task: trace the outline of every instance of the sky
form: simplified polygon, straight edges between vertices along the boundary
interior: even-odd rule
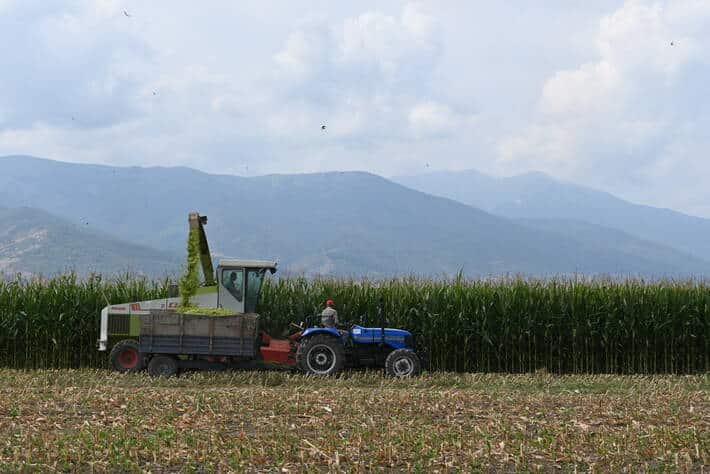
[[[473,169],[501,177],[538,170],[560,179],[607,191],[632,201],[710,217],[710,0],[641,1],[564,0],[501,2],[479,1],[298,1],[228,1],[0,0],[0,155],[25,154],[64,161],[131,166],[187,166],[213,173],[249,175],[359,169],[387,176],[419,174],[431,171]]]

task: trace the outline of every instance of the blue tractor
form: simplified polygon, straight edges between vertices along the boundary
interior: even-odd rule
[[[299,327],[303,330],[297,335],[298,347],[296,353],[296,365],[302,372],[319,375],[334,375],[346,367],[383,367],[388,375],[395,377],[409,377],[417,375],[421,372],[422,363],[415,350],[414,339],[410,332],[400,329],[386,328],[381,317],[381,327],[366,327],[356,324],[344,324],[334,327],[313,326],[303,329],[304,323]]]

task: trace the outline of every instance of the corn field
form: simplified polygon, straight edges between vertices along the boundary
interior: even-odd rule
[[[269,331],[278,336],[290,322],[298,322],[320,311],[326,298],[334,299],[341,320],[380,326],[379,305],[388,325],[413,331],[418,350],[426,354],[431,370],[520,373],[541,370],[556,373],[700,373],[710,370],[710,287],[706,282],[690,281],[646,282],[634,280],[624,281],[529,280],[515,279],[490,281],[397,279],[383,281],[287,278],[265,283],[259,310]],[[63,367],[105,367],[107,355],[96,351],[100,309],[108,304],[164,297],[167,282],[154,282],[128,277],[108,281],[95,277],[80,281],[71,275],[52,280],[18,280],[0,282],[0,365],[18,368]]]
[[[81,281],[75,275],[67,275],[49,280],[38,279],[5,281],[0,280],[0,366],[23,368],[106,367],[106,354],[97,352],[97,342],[100,324],[100,310],[108,304],[157,298],[166,295],[166,282],[152,282],[129,276],[108,280],[95,275]]]

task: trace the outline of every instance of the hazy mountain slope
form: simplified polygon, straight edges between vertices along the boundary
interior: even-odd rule
[[[710,219],[699,218],[670,210],[634,204],[615,197],[607,193],[558,181],[542,173],[532,173],[506,178],[492,177],[471,170],[458,172],[440,172],[407,177],[393,178],[405,186],[435,195],[446,197],[486,210],[494,214],[515,218],[572,219],[617,229],[638,237],[663,244],[710,261]]]
[[[286,270],[324,273],[386,275],[394,273],[449,274],[462,269],[469,274],[520,272],[533,274],[586,273],[680,274],[706,272],[707,264],[690,264],[683,259],[649,256],[642,259],[616,248],[589,248],[569,237],[519,224],[447,199],[439,198],[405,188],[380,177],[365,173],[330,173],[299,175],[276,175],[251,178],[211,175],[184,168],[119,168],[61,163],[45,160],[18,157],[0,159],[0,189],[6,190],[12,204],[40,207],[119,237],[173,252],[184,252],[188,211],[197,210],[209,217],[208,234],[214,254],[230,256],[276,258]]]
[[[179,273],[181,261],[178,257],[142,246],[121,241],[99,233],[91,231],[41,210],[29,208],[0,209],[0,272],[6,275],[16,273],[49,275],[68,270],[74,270],[81,274],[96,271],[109,275],[128,270],[141,272],[151,276],[160,276],[170,273]]]
[[[606,249],[613,248],[629,257],[645,261],[648,266],[658,261],[672,261],[685,268],[694,269],[696,274],[707,274],[710,264],[689,254],[683,253],[671,247],[651,241],[643,240],[622,231],[580,221],[565,219],[521,219],[517,222],[545,231],[553,232],[574,239],[582,248],[602,252]]]

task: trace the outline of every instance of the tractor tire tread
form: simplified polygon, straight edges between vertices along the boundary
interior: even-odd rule
[[[325,344],[332,348],[335,354],[335,366],[328,375],[334,375],[342,371],[345,365],[345,349],[342,343],[332,336],[322,334],[318,334],[308,338],[300,343],[296,353],[297,368],[304,373],[311,373],[308,367],[307,360],[307,355],[310,348],[317,344]]]
[[[414,351],[406,349],[398,349],[391,352],[387,357],[385,363],[385,370],[386,374],[392,377],[398,377],[394,366],[397,359],[404,357],[408,358],[412,366],[411,372],[404,377],[410,377],[418,375],[421,373],[421,362],[418,356]]]

